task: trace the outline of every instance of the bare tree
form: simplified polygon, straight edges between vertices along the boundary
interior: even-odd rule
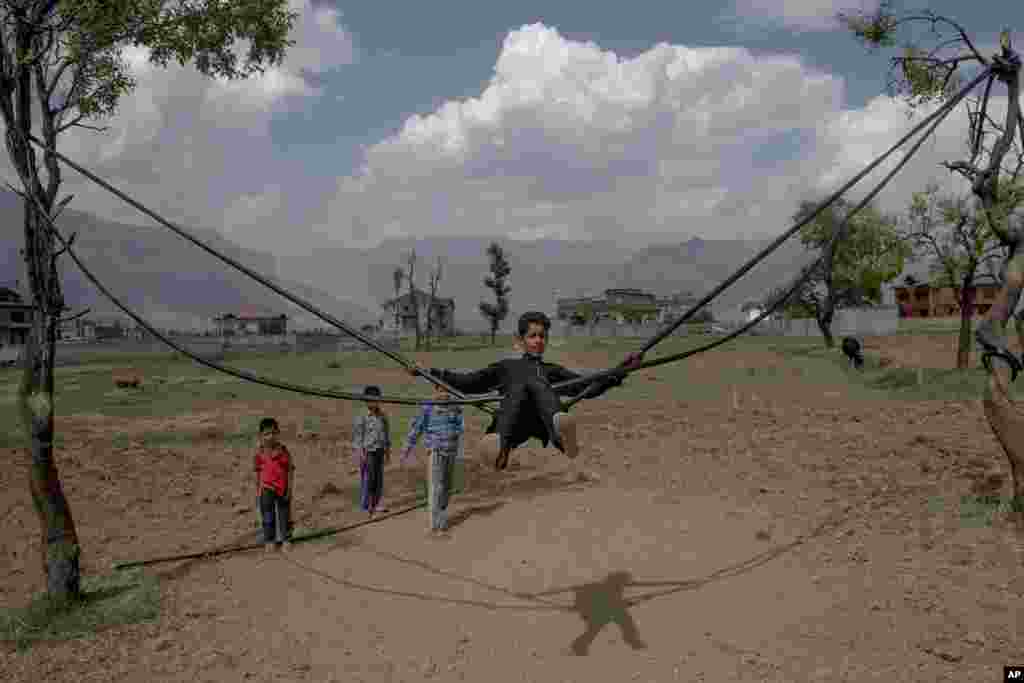
[[[396,331],[400,331],[401,324],[400,317],[400,301],[401,289],[405,276],[405,270],[400,266],[396,266],[392,272],[393,280],[394,295],[393,306],[394,318]]]
[[[415,350],[420,350],[422,341],[421,339],[422,331],[420,316],[421,312],[420,305],[420,300],[415,285],[415,274],[417,259],[417,254],[414,247],[409,253],[406,262],[406,270],[410,300],[410,304],[413,308],[414,316],[415,346]]]
[[[960,316],[960,328],[957,352],[956,367],[961,370],[968,368],[972,342],[971,328],[975,305],[976,281],[982,266],[988,266],[989,273],[995,270],[995,265],[1002,255],[1002,249],[995,235],[987,229],[984,217],[971,210],[966,199],[949,196],[939,196],[938,185],[930,184],[924,192],[916,193],[909,208],[904,235],[909,244],[931,256],[933,265],[934,283],[954,288]]]
[[[136,86],[121,52],[128,46],[149,48],[149,62],[164,68],[172,59],[182,64],[191,62],[205,75],[239,79],[280,63],[290,42],[287,37],[296,15],[288,10],[288,0],[231,0],[194,2],[142,0],[3,0],[0,4],[0,118],[4,124],[6,149],[18,176],[19,188],[10,187],[24,199],[24,254],[34,312],[24,355],[24,373],[19,393],[19,410],[32,446],[26,464],[32,499],[40,524],[41,559],[49,598],[62,601],[80,596],[80,548],[71,510],[62,488],[54,456],[54,364],[57,332],[65,306],[57,261],[64,251],[48,221],[56,218],[71,197],[57,200],[62,180],[57,156],[45,150],[40,161],[31,139],[35,133],[48,150],[57,150],[59,136],[71,128],[106,130],[89,124],[112,116],[121,97]],[[240,61],[234,47],[243,40],[248,43],[247,55]]]
[[[893,47],[899,34],[906,38],[902,54],[891,59],[892,68],[888,82],[890,92],[905,99],[912,108],[929,103],[944,101],[959,90],[962,80],[960,74],[966,65],[980,65],[990,71],[981,96],[965,98],[969,122],[966,149],[968,159],[943,163],[945,168],[969,181],[977,205],[975,210],[1008,251],[1008,259],[1017,259],[1003,267],[1008,277],[985,321],[976,332],[977,340],[1017,369],[1022,364],[1007,348],[1002,338],[1002,330],[1015,308],[1024,284],[1024,255],[1018,248],[1024,239],[1024,225],[1005,208],[1017,202],[1007,202],[1004,193],[1020,191],[1005,176],[1016,176],[1023,162],[1017,137],[1024,137],[1024,122],[1019,101],[1021,58],[1012,48],[1008,29],[1001,32],[999,53],[988,56],[982,54],[963,26],[949,17],[926,10],[902,13],[894,12],[892,0],[883,0],[876,11],[837,15],[839,19],[859,38],[871,47]],[[1000,122],[989,113],[990,98],[996,81],[1006,86],[1007,108]],[[911,30],[916,26],[929,27],[927,47]],[[1007,156],[1015,146],[1018,152],[1016,160],[1007,164]],[[1018,318],[1018,334],[1022,323]]]
[[[437,307],[439,284],[443,275],[443,264],[440,256],[438,256],[435,265],[431,270],[429,274],[429,296],[427,306],[427,324],[426,347],[429,351],[431,347],[431,340],[435,327],[435,318],[438,317],[438,324],[444,322],[439,318],[440,313],[435,316],[435,308]]]

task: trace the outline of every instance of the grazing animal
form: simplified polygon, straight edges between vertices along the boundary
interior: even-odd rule
[[[851,366],[859,370],[863,368],[864,358],[861,349],[861,345],[859,341],[852,337],[844,337],[841,344],[842,351],[850,361]]]

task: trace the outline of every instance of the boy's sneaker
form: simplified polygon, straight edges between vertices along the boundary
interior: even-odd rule
[[[574,417],[567,413],[562,412],[554,414],[554,425],[563,450],[567,457],[574,460],[578,454],[578,446],[576,436],[576,423]]]

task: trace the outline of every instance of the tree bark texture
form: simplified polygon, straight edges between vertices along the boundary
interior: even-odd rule
[[[972,345],[972,318],[974,307],[975,290],[970,287],[974,277],[974,268],[969,268],[970,274],[965,277],[961,285],[959,298],[960,310],[960,323],[956,366],[958,370],[968,369]]]
[[[30,492],[40,526],[40,553],[48,597],[61,601],[80,597],[80,549],[73,517],[61,483],[54,453],[55,428],[54,411],[54,374],[56,341],[59,316],[48,309],[62,296],[53,257],[53,238],[34,207],[25,206],[26,253],[33,299],[36,305],[24,356],[23,376],[19,394],[19,405],[30,443],[27,464]],[[40,301],[51,301],[50,306],[41,306]]]
[[[1019,506],[1024,500],[1024,416],[1014,400],[1009,397],[1008,379],[1000,374],[999,362],[989,371],[982,402],[985,415],[1010,464],[1013,483],[1013,493],[1015,505]],[[1018,524],[1022,524],[1022,516],[1018,513],[1014,515]]]
[[[57,267],[55,239],[41,212],[50,215],[61,181],[57,158],[45,152],[43,162],[47,170],[46,186],[41,181],[37,159],[28,137],[32,130],[32,88],[44,89],[43,83],[34,83],[30,67],[21,64],[14,66],[12,77],[0,90],[0,111],[6,130],[5,141],[9,155],[21,181],[24,203],[24,255],[33,307],[32,320],[23,355],[23,374],[18,397],[19,412],[28,437],[29,447],[24,461],[30,493],[40,526],[40,556],[48,596],[58,602],[80,597],[80,549],[71,510],[62,487],[54,455],[55,424],[54,417],[54,376],[57,330],[64,305]],[[30,54],[38,38],[29,24],[20,22],[13,31],[17,55]],[[56,147],[57,132],[53,113],[43,106],[40,120],[43,141],[50,147]]]

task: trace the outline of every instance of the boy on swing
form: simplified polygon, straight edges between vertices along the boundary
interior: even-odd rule
[[[428,372],[456,389],[467,394],[487,393],[499,388],[505,395],[480,445],[482,459],[493,463],[496,470],[503,470],[507,467],[510,452],[532,437],[539,439],[545,447],[550,442],[571,460],[578,454],[575,419],[563,409],[559,394],[575,394],[583,391],[583,387],[570,388],[558,392],[550,385],[582,376],[557,364],[545,362],[542,358],[551,324],[550,319],[542,312],[527,312],[518,319],[517,341],[524,351],[522,358],[499,360],[478,371],[468,373],[432,368]],[[600,381],[587,392],[589,398],[598,397],[612,387],[621,385],[624,373],[619,373]],[[642,358],[640,353],[630,353],[625,360],[625,368],[632,369],[638,366]],[[414,376],[423,369],[414,367],[408,371]]]

